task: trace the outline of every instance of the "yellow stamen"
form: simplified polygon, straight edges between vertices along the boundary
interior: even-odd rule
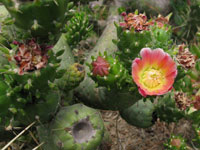
[[[146,70],[143,72],[142,78],[142,82],[144,85],[145,86],[148,88],[155,88],[162,84],[164,79],[162,72],[159,70],[157,70],[153,68],[150,68]]]

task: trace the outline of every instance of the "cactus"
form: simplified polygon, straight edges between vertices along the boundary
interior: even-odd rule
[[[72,8],[72,4],[67,0],[42,0],[44,1],[39,0],[35,1],[12,0],[6,1],[8,0],[0,0],[1,4],[2,2],[6,8],[9,12],[11,16],[14,20],[14,24],[19,28],[23,30],[24,34],[27,30],[31,37],[37,38],[37,40],[39,40],[43,42],[49,42],[50,39],[52,43],[56,43],[59,38],[62,29],[65,22],[68,18],[69,12],[67,11]],[[51,14],[53,15],[48,15]]]
[[[195,130],[196,138],[192,140],[195,142],[195,146],[199,148],[200,148],[200,127],[196,127],[194,128]]]
[[[120,111],[120,114],[124,120],[125,120],[130,124],[134,126],[142,128],[146,128],[152,126],[156,120],[156,116],[153,115],[155,115],[154,110],[155,112],[155,107],[153,103],[149,100],[148,99],[144,102],[143,98],[136,103],[128,108],[124,109],[125,110]]]
[[[63,76],[63,69],[66,69],[66,67],[62,65],[67,61],[61,62],[61,60],[56,58],[70,50],[66,45],[64,50],[58,49],[56,53],[50,50],[45,53],[39,53],[41,52],[45,52],[44,46],[39,45],[33,40],[26,43],[15,42],[17,45],[10,44],[13,48],[10,50],[5,47],[1,47],[1,50],[4,52],[5,56],[9,58],[9,64],[0,69],[1,73],[1,80],[2,92],[3,92],[0,106],[4,113],[0,115],[1,119],[1,124],[6,126],[15,121],[21,121],[22,124],[27,124],[34,120],[37,115],[41,122],[48,121],[53,115],[56,111],[59,105],[60,99],[60,92],[56,83],[54,83],[55,79],[58,80],[62,80],[63,83],[68,82],[66,79],[64,81],[61,77]],[[24,51],[27,54],[31,53],[33,57],[31,59],[32,61],[28,62],[29,58],[27,61],[23,62],[26,57],[30,55],[24,55]],[[58,44],[63,46],[63,41],[67,40],[62,36]],[[68,59],[69,65],[73,59]],[[57,46],[55,47],[59,48],[62,46]],[[42,57],[46,57],[43,61]],[[48,57],[48,63],[46,60]],[[61,66],[58,64],[61,63]]]
[[[93,26],[91,25],[89,25],[89,19],[84,12],[76,12],[73,16],[68,22],[65,26],[66,34],[67,41],[70,46],[72,49],[77,47],[77,46],[81,40],[85,40],[89,35],[91,31]]]
[[[174,96],[173,92],[171,92],[167,94],[162,97],[161,96],[158,100],[158,103],[155,110],[158,118],[160,118],[161,121],[164,121],[168,123],[172,122],[176,122],[180,119],[184,117],[185,113],[179,109],[178,109],[176,105]]]
[[[136,102],[141,98],[135,91],[131,92],[126,88],[121,90],[111,89],[113,90],[108,90],[107,88],[103,87],[99,87],[97,88],[95,83],[90,77],[86,76],[84,80],[75,91],[75,95],[80,98],[81,101],[85,104],[95,108],[105,109],[114,110],[121,110],[126,108],[132,105]],[[97,57],[99,54],[99,52],[104,53],[106,50],[108,55],[112,54],[116,49],[115,45],[111,43],[112,39],[116,39],[116,30],[114,25],[114,21],[117,21],[118,17],[116,15],[118,6],[114,6],[111,8],[109,20],[107,26],[101,36],[99,40],[94,49],[93,49],[85,62],[85,64],[91,64],[92,60],[92,56]],[[89,72],[89,68],[86,65],[85,69],[87,74]]]
[[[45,142],[44,149],[45,150],[57,150],[61,149],[70,150],[82,150],[80,149],[89,150],[93,150],[97,148],[100,144],[103,138],[104,132],[104,127],[103,122],[100,116],[99,112],[82,104],[75,104],[75,105],[64,107],[61,109],[55,118],[48,127],[48,130],[47,128],[42,126],[38,128],[40,139],[41,142]]]
[[[75,63],[71,65],[70,65],[65,72],[62,78],[63,79],[58,81],[60,82],[57,82],[59,88],[65,91],[68,91],[78,86],[80,82],[82,82],[85,76],[85,73],[84,66],[80,64],[76,63]],[[65,82],[62,81],[64,80]]]
[[[8,16],[8,13],[5,7],[4,6],[0,6],[0,11],[1,9],[0,16],[0,43],[4,45],[8,45],[6,36],[3,34],[7,34],[7,32],[4,32],[4,28],[6,28],[5,24],[4,23],[4,19],[5,21]]]
[[[200,22],[199,21],[199,14],[200,12],[198,0],[194,0],[190,1],[186,0],[180,1],[175,1],[171,0],[171,4],[173,13],[172,19],[171,21],[175,24],[174,33],[179,40],[190,41],[191,41],[195,38],[195,34],[197,33],[199,26]]]
[[[137,56],[142,48],[147,47],[154,49],[157,48],[161,48],[165,50],[163,51],[169,51],[171,47],[172,42],[171,37],[171,28],[168,24],[168,20],[169,16],[165,18],[163,17],[159,17],[153,20],[147,20],[147,17],[143,14],[138,14],[137,10],[134,14],[129,12],[128,16],[125,12],[121,14],[124,18],[124,22],[121,22],[119,26],[116,22],[117,33],[118,39],[113,41],[117,46],[119,50],[118,55],[120,59],[120,61],[124,62],[125,65],[127,69],[131,69],[132,60]]]
[[[164,145],[166,149],[167,150],[187,150],[188,149],[186,144],[185,139],[184,139],[180,136],[178,136],[172,135],[168,141],[168,142],[164,144]]]
[[[91,71],[90,75],[93,80],[99,85],[97,86],[104,86],[108,88],[109,89],[113,88],[112,89],[116,88],[117,89],[121,89],[125,86],[126,82],[127,79],[131,78],[128,74],[128,72],[119,61],[117,58],[113,58],[112,56],[109,56],[105,53],[103,56],[101,55],[96,58],[92,58],[93,60],[92,64],[89,65]]]

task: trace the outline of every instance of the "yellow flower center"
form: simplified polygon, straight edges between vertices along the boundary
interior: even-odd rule
[[[142,83],[148,88],[155,88],[162,84],[163,80],[164,80],[162,72],[160,70],[152,69],[154,68],[150,68],[146,70],[145,70],[142,76]]]

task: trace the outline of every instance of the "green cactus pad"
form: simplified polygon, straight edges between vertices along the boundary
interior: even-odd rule
[[[143,100],[143,98],[136,103],[132,105],[132,106],[121,111],[120,110],[120,114],[124,120],[125,120],[130,124],[134,126],[142,128],[146,128],[152,126],[156,119],[154,115],[155,108],[153,103],[149,100],[147,99],[145,103]]]
[[[164,121],[168,123],[172,122],[176,122],[180,119],[184,117],[184,111],[181,111],[181,110],[177,108],[175,101],[174,94],[171,92],[167,94],[162,97],[161,97],[158,99],[158,103],[156,107],[156,113],[158,117],[162,121]]]
[[[32,37],[39,37],[42,41],[51,40],[56,40],[52,43],[55,43],[58,39],[60,35],[60,31],[62,28],[66,20],[68,14],[67,13],[67,9],[71,7],[71,5],[68,0],[38,0],[34,1],[30,0],[29,1],[15,0],[0,0],[5,6],[14,20],[16,26],[19,28],[24,30],[24,32],[29,31],[27,32],[31,33]]]
[[[38,128],[40,140],[42,142],[47,142],[44,146],[44,150],[57,150],[61,149],[66,150],[95,150],[100,144],[103,138],[104,134],[104,127],[103,122],[99,113],[99,112],[82,104],[75,104],[75,105],[64,107],[60,110],[55,118],[52,122],[48,127],[48,129],[46,129],[42,126]]]

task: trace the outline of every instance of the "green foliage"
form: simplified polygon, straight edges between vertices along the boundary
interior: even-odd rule
[[[76,12],[73,16],[68,22],[65,26],[65,29],[67,41],[71,48],[76,48],[81,40],[85,40],[90,34],[91,31],[93,27],[94,26],[90,25],[89,19],[87,15],[83,12]]]
[[[199,127],[200,123],[200,110],[192,110],[195,108],[190,108],[190,110],[187,116],[191,121],[192,119],[193,124],[198,125]]]
[[[154,115],[154,112],[155,108],[153,103],[148,99],[144,102],[144,100],[142,99],[140,100],[131,106],[121,111],[120,110],[120,114],[124,120],[125,120],[130,124],[134,126],[142,128],[146,128],[152,126],[154,122],[156,119]]]
[[[100,116],[99,112],[96,110],[83,105],[84,104],[75,104],[75,105],[64,107],[61,109],[55,118],[49,126],[40,126],[38,129],[39,134],[41,142],[45,142],[44,146],[44,150],[57,150],[61,149],[70,150],[82,150],[80,149],[89,150],[93,150],[97,148],[100,144],[103,138],[104,134],[104,126],[103,121]]]
[[[161,121],[164,121],[168,123],[172,122],[176,122],[182,118],[183,118],[185,114],[184,115],[184,111],[181,111],[181,110],[177,108],[175,101],[174,94],[171,92],[163,96],[161,96],[158,100],[158,104],[157,102],[156,109],[155,109],[158,119],[159,117]]]
[[[72,4],[67,0],[44,0],[24,2],[24,1],[15,2],[14,0],[6,1],[8,0],[1,0],[0,2],[2,2],[5,6],[14,20],[14,24],[19,28],[23,30],[24,34],[25,33],[27,32],[31,34],[31,37],[38,38],[41,42],[51,42],[55,44],[59,38],[61,34],[61,30],[69,15],[69,11],[72,7]]]
[[[199,148],[200,148],[200,126],[196,127],[194,127],[195,131],[195,135],[196,135],[195,139],[192,140],[195,142],[195,146]]]
[[[174,90],[186,92],[187,93],[191,95],[193,91],[194,88],[192,86],[191,79],[189,75],[188,75],[190,71],[186,71],[183,67],[179,65],[177,68],[178,70],[178,74],[173,85],[173,87],[176,89]]]
[[[199,26],[200,23],[199,18],[200,11],[199,7],[198,0],[194,0],[190,1],[186,0],[175,0],[177,1],[171,0],[171,4],[173,15],[171,20],[175,25],[174,33],[175,33],[179,40],[190,41],[194,39],[196,33],[197,33]]]

